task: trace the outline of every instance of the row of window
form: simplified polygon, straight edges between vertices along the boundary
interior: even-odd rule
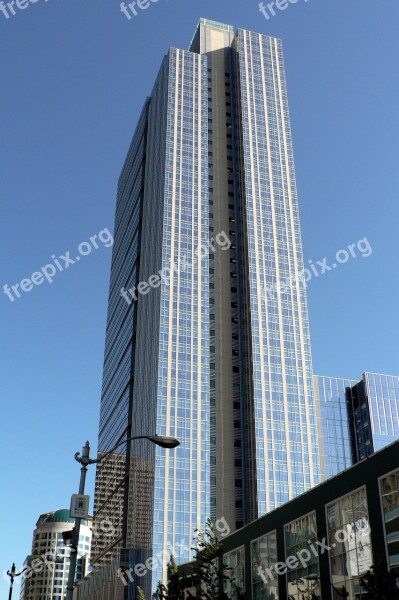
[[[320,584],[319,555],[329,546],[330,581],[334,587],[348,592],[348,600],[359,600],[367,598],[360,585],[360,577],[373,566],[373,555],[371,543],[371,533],[365,486],[326,505],[327,540],[321,540],[317,533],[316,513],[312,512],[284,526],[285,558],[278,557],[277,546],[277,531],[271,531],[251,542],[251,600],[284,600],[279,596],[278,575],[286,575],[288,597],[293,600],[321,595]],[[399,540],[399,469],[379,479],[380,495],[389,568],[399,575],[399,554],[397,549]],[[245,584],[245,547],[243,546],[224,555],[225,593],[233,600],[238,600],[241,593],[246,593]]]

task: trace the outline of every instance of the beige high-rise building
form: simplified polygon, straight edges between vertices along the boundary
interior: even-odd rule
[[[70,549],[65,545],[62,534],[73,529],[74,519],[70,518],[68,508],[41,514],[33,534],[32,549],[24,564],[25,572],[22,578],[20,596],[20,600],[63,600],[66,596],[66,589],[69,571]],[[76,572],[76,579],[80,579],[86,575],[88,571],[92,534],[91,527],[91,517],[81,522],[78,550],[78,556]]]

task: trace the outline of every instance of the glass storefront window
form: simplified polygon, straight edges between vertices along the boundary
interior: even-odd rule
[[[225,592],[231,600],[240,600],[240,594],[245,593],[245,548],[243,546],[224,555],[225,576],[224,589]]]
[[[251,543],[251,569],[252,591],[252,600],[279,600],[278,587],[278,577],[274,572],[274,578],[268,576],[269,571],[273,575],[273,570],[275,565],[278,561],[277,556],[277,545],[276,532],[274,531],[259,538]]]
[[[332,549],[329,553],[331,578],[331,582],[336,588],[341,590],[344,585],[349,595],[347,600],[357,600],[365,597],[359,582],[360,578],[373,565],[369,519],[365,486],[326,506],[326,510],[328,534],[328,546]]]
[[[398,470],[384,477],[380,481],[380,489],[385,530],[386,543],[388,560],[389,567],[399,576],[399,470]]]
[[[318,579],[319,573],[319,565],[318,556],[315,556],[309,549],[310,545],[315,543],[317,539],[316,520],[316,514],[313,512],[285,525],[285,560],[288,568],[287,575],[287,587],[290,600],[302,600],[302,597],[311,597],[312,592],[316,596],[320,595],[320,584]],[[290,563],[296,566],[290,567]],[[295,558],[300,559],[295,562]]]

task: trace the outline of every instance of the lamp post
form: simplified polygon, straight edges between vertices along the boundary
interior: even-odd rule
[[[16,570],[15,563],[13,563],[11,568],[12,569],[7,571],[7,574],[10,578],[10,588],[8,600],[11,600],[12,598],[13,587],[14,579],[22,574],[26,569],[25,567],[21,572],[17,573],[16,574]]]
[[[95,459],[90,458],[90,446],[88,440],[83,448],[81,457],[79,452],[75,453],[75,460],[81,464],[81,472],[79,488],[79,496],[84,494],[87,469],[88,465],[102,462],[106,458],[116,450],[120,446],[134,440],[142,439],[146,439],[159,446],[166,449],[173,449],[180,445],[180,442],[175,438],[164,436],[146,436],[135,436],[119,442],[109,451],[99,458]],[[73,530],[68,581],[67,588],[66,600],[73,600],[73,595],[77,557],[80,530],[81,518],[75,518],[75,524]]]
[[[342,586],[341,591],[340,591],[334,586],[332,582],[326,579],[323,579],[318,576],[314,576],[310,575],[305,578],[305,579],[309,581],[318,581],[316,580],[322,581],[329,584],[336,593],[337,594],[341,597],[345,599],[349,597],[349,593],[346,589],[345,585]]]

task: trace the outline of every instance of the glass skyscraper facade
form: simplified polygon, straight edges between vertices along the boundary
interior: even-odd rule
[[[281,40],[201,19],[188,51],[172,48],[165,57],[151,95],[145,103],[119,180],[111,271],[98,451],[104,454],[118,442],[137,435],[158,434],[178,437],[181,445],[175,451],[165,451],[144,440],[128,442],[97,465],[94,522],[114,517],[113,535],[101,536],[94,543],[92,562],[97,568],[121,555],[129,568],[154,556],[157,560],[128,586],[131,599],[138,584],[149,595],[159,579],[166,580],[165,560],[172,550],[178,563],[190,560],[193,530],[204,528],[207,517],[224,518],[233,531],[320,482],[316,400],[314,390],[302,248],[285,75]]]
[[[315,404],[306,291],[303,282],[303,256],[286,85],[281,40],[242,30],[238,30],[234,41],[241,162],[241,188],[239,198],[242,228],[240,241],[244,267],[243,280],[247,302],[246,312],[249,384],[248,389],[250,418],[253,426],[250,443],[253,447],[253,482],[256,486],[255,516],[262,515],[320,482],[320,473]]]
[[[230,256],[220,252],[210,256],[210,330],[211,498],[211,514],[213,518],[224,516],[234,528],[238,528],[321,481],[306,292],[303,283],[303,258],[287,96],[281,41],[270,37],[202,19],[191,45],[191,50],[207,57],[210,236],[225,230],[231,241]]]
[[[95,520],[100,521],[110,514],[117,514],[113,538],[100,536],[94,549],[92,563],[98,567],[122,552],[126,566],[136,565],[152,556],[158,557],[158,566],[142,578],[141,585],[147,592],[160,579],[165,579],[164,553],[173,551],[178,561],[190,559],[193,531],[204,527],[209,511],[209,428],[209,306],[208,123],[205,58],[195,53],[172,49],[165,58],[150,99],[146,102],[119,181],[111,275],[98,452],[104,453],[118,442],[134,436],[156,434],[177,437],[181,444],[178,451],[168,452],[143,440],[128,443],[98,465],[95,496]],[[136,583],[130,592],[134,596]]]
[[[98,450],[100,455],[110,450],[120,441],[125,440],[132,435],[133,393],[133,370],[135,354],[137,321],[137,304],[133,303],[129,305],[120,294],[120,290],[123,285],[133,287],[139,281],[139,254],[141,234],[141,220],[145,171],[145,159],[149,103],[146,102],[138,122],[134,136],[119,179],[114,231],[115,240],[112,257],[104,359],[103,377],[99,427]],[[95,523],[99,524],[103,519],[111,519],[114,525],[113,535],[99,536],[93,541],[91,560],[94,567],[99,567],[112,558],[118,557],[122,549],[126,547],[126,512],[124,507],[128,488],[125,479],[129,473],[130,449],[127,444],[102,460],[97,466],[94,505]]]
[[[152,275],[163,271],[164,276],[158,288],[139,300],[143,312],[139,314],[134,395],[138,402],[133,425],[133,435],[142,435],[153,429],[159,434],[178,438],[181,445],[176,451],[168,452],[159,448],[152,449],[145,441],[138,447],[143,460],[154,465],[153,502],[142,507],[145,514],[152,507],[152,530],[151,551],[154,556],[162,556],[162,550],[169,548],[180,562],[190,557],[194,529],[203,528],[209,513],[210,444],[209,359],[209,284],[208,145],[207,140],[208,120],[206,86],[206,62],[200,55],[172,48],[167,57],[150,106],[149,131],[147,155],[149,180],[144,199],[140,275],[141,281],[149,281]],[[137,501],[142,493],[139,485],[136,494],[129,494],[129,523],[137,522]],[[154,583],[167,574],[158,569],[154,573]],[[141,540],[127,537],[128,547],[137,545]],[[163,145],[164,159],[159,163],[159,147]],[[151,420],[142,417],[150,409],[153,414]],[[158,256],[154,256],[154,243],[159,249]],[[154,203],[159,213],[154,216]],[[163,106],[156,106],[157,97]]]

